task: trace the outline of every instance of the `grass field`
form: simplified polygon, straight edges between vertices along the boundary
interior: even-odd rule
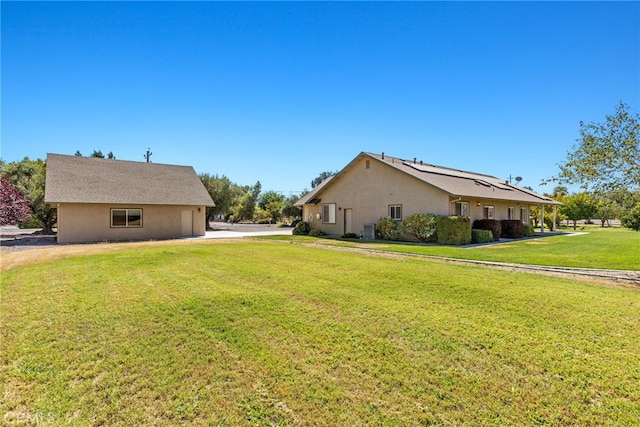
[[[587,227],[575,235],[562,235],[481,246],[456,247],[431,244],[427,245],[408,244],[400,242],[353,240],[336,240],[303,236],[265,236],[260,238],[275,240],[287,240],[301,242],[310,242],[341,246],[360,247],[378,250],[476,260],[540,265],[629,270],[640,270],[640,233],[620,228]],[[563,231],[572,232],[571,228]]]
[[[2,316],[2,424],[99,425],[438,425],[637,425],[640,421],[640,292],[635,288],[607,287],[583,282],[414,259],[341,252],[286,243],[246,241],[223,243],[134,246],[116,252],[73,257],[3,270],[0,307]]]

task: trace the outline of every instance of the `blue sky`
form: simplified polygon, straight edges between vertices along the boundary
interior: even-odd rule
[[[553,176],[578,136],[579,122],[602,121],[623,100],[636,113],[640,108],[640,2],[441,2],[381,3],[59,2],[1,2],[2,38],[2,160],[45,157],[47,152],[73,154],[77,149],[87,156],[95,149],[114,153],[118,159],[144,161],[143,154],[150,146],[153,162],[193,165],[197,172],[225,175],[238,184],[249,185],[260,179],[264,189],[293,193],[310,188],[310,181],[322,171],[340,169],[363,150],[508,178],[522,175],[522,184],[550,193],[553,186],[539,186],[541,180]]]

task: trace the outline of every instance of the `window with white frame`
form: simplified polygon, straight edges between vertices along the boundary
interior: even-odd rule
[[[324,223],[335,224],[336,222],[336,204],[334,203],[326,203],[328,204],[323,204],[323,209],[322,222]]]
[[[470,216],[469,213],[469,203],[467,202],[456,202],[455,204],[455,208],[454,215],[459,216]]]
[[[111,209],[111,227],[122,228],[138,228],[142,227],[142,209]]]
[[[495,210],[494,206],[489,205],[485,205],[483,208],[483,218],[486,219],[495,219]]]
[[[521,222],[525,224],[529,224],[529,218],[528,209],[525,207],[520,207],[520,218]]]
[[[388,208],[389,216],[391,219],[399,221],[402,220],[402,205],[389,205],[389,210]]]
[[[515,214],[515,207],[508,207],[508,218],[509,220],[513,220],[516,219]]]

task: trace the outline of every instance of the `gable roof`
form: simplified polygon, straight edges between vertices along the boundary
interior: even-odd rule
[[[336,175],[328,178],[321,184],[302,197],[296,204],[301,205],[308,204],[313,200],[317,199],[323,190],[328,187],[333,180],[341,175],[353,165],[359,159],[365,157],[375,160],[443,191],[454,197],[461,197],[502,200],[534,204],[562,205],[560,203],[550,198],[518,186],[513,185],[498,178],[488,175],[455,169],[415,161],[409,161],[384,155],[362,152],[358,156]]]
[[[46,170],[45,203],[106,203],[113,204],[215,206],[209,194],[191,166],[170,165],[53,154],[47,154]]]

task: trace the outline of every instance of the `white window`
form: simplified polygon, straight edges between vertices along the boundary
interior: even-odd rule
[[[486,219],[495,219],[495,210],[494,206],[486,205],[483,208],[483,218]]]
[[[111,209],[111,227],[115,227],[136,228],[142,227],[142,209]]]
[[[520,218],[521,222],[525,224],[529,224],[529,218],[528,211],[526,207],[520,207]]]
[[[329,203],[327,204],[323,204],[323,211],[322,222],[325,223],[335,224],[336,222],[336,204],[334,203]]]
[[[516,219],[515,214],[515,207],[508,207],[508,218],[509,220],[513,220]]]
[[[399,221],[402,220],[402,205],[389,205],[389,216],[391,219]]]
[[[467,202],[456,202],[455,205],[455,210],[454,214],[457,216],[469,216],[469,203]]]

